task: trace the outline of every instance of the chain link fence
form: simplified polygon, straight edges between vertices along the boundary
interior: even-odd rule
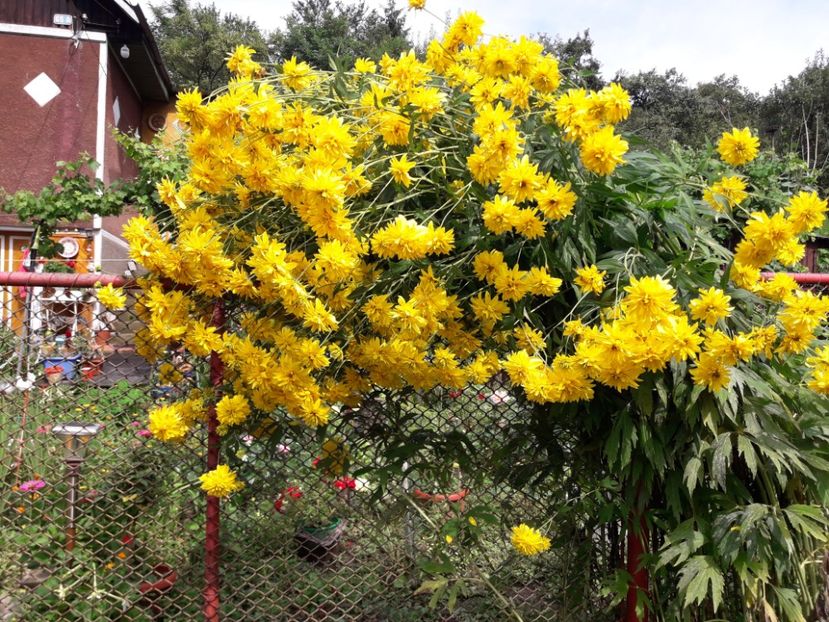
[[[532,481],[540,456],[528,455],[497,473],[492,466],[522,452],[512,432],[543,417],[511,393],[501,377],[487,385],[463,389],[372,395],[357,408],[343,408],[324,434],[293,424],[277,414],[265,419],[254,434],[229,433],[221,438],[220,461],[234,468],[246,487],[221,503],[219,612],[222,620],[350,621],[611,620],[598,587],[624,562],[623,524],[598,529],[566,514],[572,502],[603,493],[576,471]],[[111,313],[97,302],[93,287],[10,286],[3,280],[0,354],[0,620],[204,620],[206,502],[197,478],[206,470],[207,432],[198,432],[179,445],[161,443],[145,428],[149,408],[210,384],[209,365],[174,351],[152,367],[134,352],[134,336],[139,327],[132,292],[125,310]],[[100,425],[100,431],[87,443],[76,486],[72,487],[73,464],[52,427],[70,422]],[[551,551],[535,558],[519,558],[509,547],[510,526],[522,522],[540,526],[554,539]],[[560,464],[568,464],[575,444],[562,430],[555,443]]]

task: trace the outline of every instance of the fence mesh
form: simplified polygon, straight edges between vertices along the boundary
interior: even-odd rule
[[[229,433],[222,437],[221,460],[237,471],[246,488],[221,503],[221,616],[223,620],[357,621],[598,620],[608,617],[598,586],[622,563],[622,528],[600,531],[572,521],[566,532],[560,528],[570,502],[587,494],[579,473],[534,485],[521,475],[536,457],[528,456],[507,472],[494,473],[490,465],[502,462],[516,427],[530,425],[537,416],[497,378],[487,386],[394,394],[376,393],[355,408],[343,408],[324,434],[290,424],[283,418],[266,419],[255,434]],[[203,618],[205,501],[198,478],[205,470],[206,432],[198,432],[179,445],[161,443],[145,428],[149,408],[209,384],[207,364],[173,351],[152,367],[135,353],[134,334],[139,326],[132,294],[125,310],[110,312],[97,302],[93,288],[7,287],[2,290],[2,327],[0,333],[0,471],[4,478],[0,500],[0,620],[195,620]],[[52,427],[74,421],[102,426],[86,447],[74,502],[70,504],[72,464]],[[544,526],[555,540],[551,554],[521,559],[509,547],[509,526],[521,522]],[[556,443],[565,464],[573,447],[563,430]],[[73,537],[70,522],[70,505],[76,509]]]

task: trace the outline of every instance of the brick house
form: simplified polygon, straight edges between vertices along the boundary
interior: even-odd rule
[[[94,157],[100,165],[95,174],[105,183],[134,175],[137,170],[113,138],[113,128],[149,139],[166,125],[175,92],[141,8],[125,0],[0,0],[0,55],[6,62],[0,64],[0,186],[10,193],[23,189],[38,191],[52,180],[56,161],[74,161],[84,152]],[[92,271],[99,265],[104,272],[122,272],[126,266],[127,248],[120,231],[127,215],[66,224],[58,236],[72,238],[64,254],[78,272]],[[0,213],[0,272],[19,269],[23,248],[29,244],[33,228],[12,215]],[[13,304],[10,291],[0,291],[2,307],[8,311]]]

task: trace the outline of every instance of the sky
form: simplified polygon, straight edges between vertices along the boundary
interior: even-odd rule
[[[739,76],[741,84],[762,95],[791,75],[796,75],[822,46],[829,48],[829,0],[699,0],[695,1],[635,0],[427,0],[427,8],[442,19],[467,10],[475,10],[485,19],[485,34],[519,35],[543,32],[567,38],[588,28],[594,41],[594,54],[601,63],[603,76],[610,80],[619,69],[631,74],[641,70],[676,68],[692,85],[722,74]],[[280,28],[292,5],[291,0],[212,0],[219,9],[253,19],[266,31]],[[443,25],[437,17],[421,12],[407,11],[407,21],[416,40],[426,39],[431,31],[442,33]],[[148,7],[157,0],[139,0],[146,14],[150,14]],[[386,0],[365,0],[369,6],[382,6]],[[395,0],[399,6],[407,6],[407,0]],[[190,0],[206,4],[211,0]]]

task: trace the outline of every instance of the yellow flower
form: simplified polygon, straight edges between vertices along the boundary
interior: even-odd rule
[[[284,82],[287,87],[295,91],[301,91],[308,87],[314,80],[311,68],[306,62],[297,62],[295,55],[282,64],[282,73]]]
[[[413,9],[420,10],[424,9],[425,7],[426,0],[409,0],[409,7]]]
[[[125,308],[127,298],[125,292],[120,288],[116,288],[111,284],[107,284],[105,287],[99,287],[96,291],[96,293],[98,300],[102,305],[111,310],[121,310]]]
[[[415,166],[415,163],[407,160],[407,156],[405,154],[400,157],[391,158],[390,169],[393,179],[397,182],[408,188],[412,184],[412,179],[408,172]]]
[[[512,231],[517,220],[518,214],[518,209],[513,200],[498,194],[494,199],[485,202],[482,206],[482,218],[487,229],[493,233],[498,234],[503,234]]]
[[[567,217],[572,213],[577,197],[572,191],[570,181],[564,184],[560,184],[554,180],[550,179],[540,188],[535,197],[537,201],[538,209],[548,218],[552,220],[560,220]]]
[[[377,68],[375,63],[372,60],[364,58],[359,58],[355,60],[354,71],[358,73],[376,73]]]
[[[536,555],[549,549],[551,544],[549,538],[545,537],[541,532],[523,523],[512,528],[511,543],[518,553],[525,556],[531,556]]]
[[[447,534],[445,537],[445,540],[447,544],[452,544],[452,543],[454,539],[452,535]]]
[[[573,283],[586,292],[591,292],[597,295],[601,294],[605,287],[603,280],[606,274],[606,271],[601,271],[594,265],[590,265],[576,270],[577,277],[574,279]]]
[[[656,319],[660,319],[676,310],[677,306],[674,301],[675,291],[673,287],[660,276],[654,277],[644,277],[640,279],[632,276],[630,280],[630,285],[624,288],[627,294],[621,304],[622,309],[627,317],[635,321],[645,324]]]
[[[168,362],[165,362],[158,367],[158,380],[160,385],[175,385],[183,380],[184,376],[175,366]]]
[[[820,199],[816,192],[807,192],[803,191],[792,197],[791,197],[786,208],[788,215],[788,219],[791,224],[795,234],[799,234],[811,231],[821,226],[825,220],[827,209],[827,199]]]
[[[211,496],[220,498],[224,498],[244,487],[243,483],[237,480],[236,475],[227,465],[220,464],[215,469],[204,474],[199,477],[201,484],[201,489]]]
[[[739,177],[735,176],[725,177],[712,184],[710,188],[706,188],[703,195],[703,199],[714,209],[719,212],[723,211],[723,206],[720,199],[725,199],[728,207],[732,208],[742,203],[748,195],[745,182]]]
[[[701,290],[698,297],[690,302],[689,308],[692,316],[694,319],[703,321],[707,324],[714,324],[721,319],[726,318],[730,315],[732,308],[729,304],[731,298],[719,289],[713,287],[707,290]]]
[[[150,411],[148,427],[153,436],[163,441],[178,441],[183,440],[189,430],[188,426],[181,415],[178,404],[162,405]]]
[[[739,166],[747,163],[753,160],[757,157],[759,150],[759,139],[751,134],[751,132],[748,127],[741,129],[733,128],[731,132],[724,132],[719,140],[717,148],[722,160],[728,164],[734,166]]]
[[[473,517],[470,516],[468,519],[469,524],[474,527],[476,527],[478,524],[477,520]]]
[[[216,405],[216,414],[219,424],[223,427],[240,424],[250,415],[250,406],[246,398],[241,395],[235,395],[231,396],[225,395]]]
[[[580,153],[582,162],[587,169],[600,175],[609,175],[615,170],[616,166],[624,162],[622,156],[628,151],[628,142],[615,134],[612,126],[607,126],[586,137],[581,144]]]
[[[629,94],[619,83],[611,83],[598,92],[597,97],[601,104],[602,118],[604,122],[612,125],[624,120],[629,116],[632,106]]]
[[[705,387],[711,391],[716,392],[727,386],[730,381],[730,375],[729,370],[716,356],[709,352],[704,352],[701,356],[696,366],[691,371],[692,377],[696,385]]]

